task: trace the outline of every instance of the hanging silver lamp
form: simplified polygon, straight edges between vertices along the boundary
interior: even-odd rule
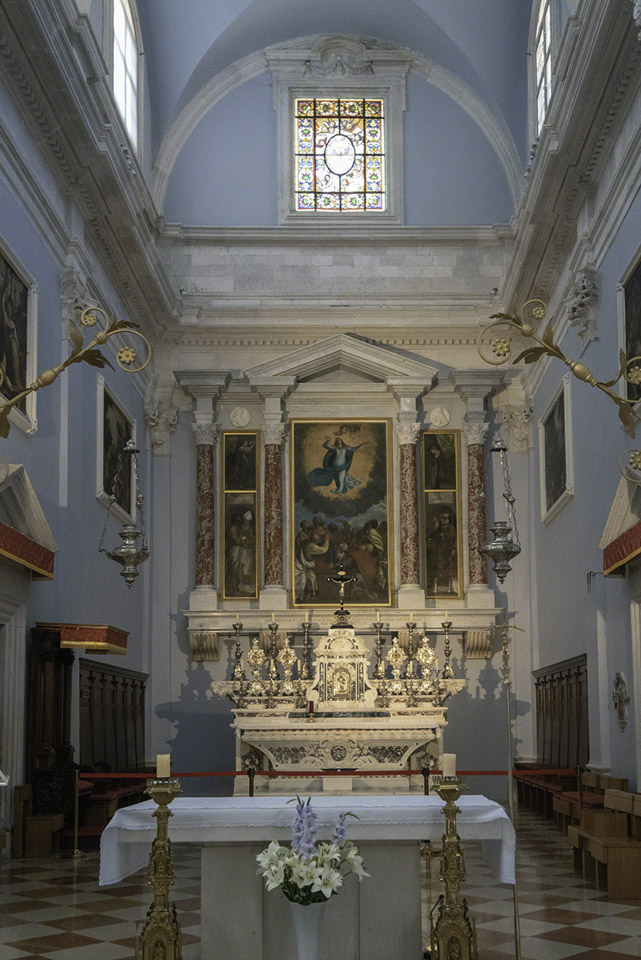
[[[144,499],[140,486],[138,464],[138,452],[134,440],[130,438],[125,445],[118,470],[120,470],[127,457],[130,457],[131,471],[135,486],[136,522],[125,522],[119,534],[122,543],[111,552],[103,547],[109,515],[115,499],[114,493],[110,495],[109,506],[98,550],[122,566],[120,573],[130,587],[139,574],[138,566],[150,557],[145,526],[143,509]],[[116,481],[117,475],[114,479],[114,486]]]

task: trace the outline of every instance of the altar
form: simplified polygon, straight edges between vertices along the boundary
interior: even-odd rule
[[[383,657],[379,628],[374,664],[366,644],[351,625],[341,586],[340,604],[331,627],[312,647],[307,624],[302,660],[298,658],[286,635],[277,632],[277,624],[271,624],[271,637],[255,637],[245,658],[252,676],[247,677],[239,641],[236,645],[236,662],[231,679],[212,683],[213,692],[234,702],[232,726],[236,735],[236,769],[257,769],[278,772],[278,778],[260,778],[256,788],[265,792],[404,793],[423,790],[423,776],[402,776],[405,771],[437,767],[447,720],[446,699],[464,688],[465,680],[454,677],[449,655],[449,636],[446,631],[446,660],[441,671],[429,638],[414,631],[415,624],[410,622],[404,636],[394,637],[387,656]],[[236,778],[234,793],[247,793],[247,777]],[[325,777],[323,771],[345,771],[345,777]],[[360,771],[382,773],[380,777],[358,777]]]
[[[330,838],[338,814],[348,810],[359,818],[349,818],[348,837],[358,844],[370,876],[359,883],[352,875],[328,904],[324,930],[324,948],[321,960],[401,960],[421,956],[420,840],[439,840],[443,832],[442,801],[437,797],[360,796],[342,797],[320,795],[312,800],[318,816],[319,839]],[[256,856],[273,838],[288,844],[295,810],[285,797],[178,798],[172,803],[169,835],[173,843],[197,844],[202,848],[201,901],[201,960],[296,960],[294,933],[288,903],[279,891],[266,892],[262,878],[257,873]],[[149,801],[118,810],[101,837],[100,885],[116,883],[147,865],[151,843],[155,836],[154,803]],[[514,830],[502,806],[481,796],[463,796],[459,801],[458,833],[463,840],[482,840],[484,855],[501,882],[514,883]]]

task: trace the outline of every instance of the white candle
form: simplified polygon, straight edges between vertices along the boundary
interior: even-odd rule
[[[305,614],[305,623],[308,624],[309,622],[309,610],[307,610]]]
[[[414,613],[412,612],[410,612],[409,618],[409,622],[413,622],[414,618]]]
[[[443,777],[456,778],[456,754],[443,754],[441,767]]]
[[[446,610],[444,620],[446,623],[449,622],[448,613]]]
[[[377,623],[380,623],[381,620],[380,615],[380,610],[377,610],[376,613],[376,617]]]
[[[239,614],[237,611],[236,616],[236,622],[238,625],[239,621]]]
[[[156,778],[170,778],[170,754],[166,755],[157,755],[156,772]]]
[[[272,610],[271,619],[272,623],[275,622],[275,614]]]
[[[301,661],[299,658],[296,660],[297,672],[299,677],[300,677],[301,671]]]

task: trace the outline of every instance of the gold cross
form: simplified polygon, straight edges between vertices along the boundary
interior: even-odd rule
[[[340,585],[339,594],[341,612],[344,607],[344,599],[345,587],[348,583],[352,582],[357,578],[349,576],[348,577],[342,563],[341,563],[336,577],[327,577],[328,582],[336,583]]]

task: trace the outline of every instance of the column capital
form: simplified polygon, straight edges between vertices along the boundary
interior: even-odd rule
[[[265,420],[263,428],[263,440],[265,445],[282,445],[285,438],[286,426],[283,422],[277,421]]]
[[[463,437],[466,445],[484,444],[489,428],[489,424],[482,421],[472,421],[464,425],[463,432]]]
[[[214,446],[218,437],[219,429],[218,425],[211,422],[204,422],[196,420],[192,425],[192,429],[194,436],[196,446],[205,445]]]
[[[406,445],[416,445],[421,431],[421,424],[416,422],[401,421],[396,424],[396,441],[399,446]]]

